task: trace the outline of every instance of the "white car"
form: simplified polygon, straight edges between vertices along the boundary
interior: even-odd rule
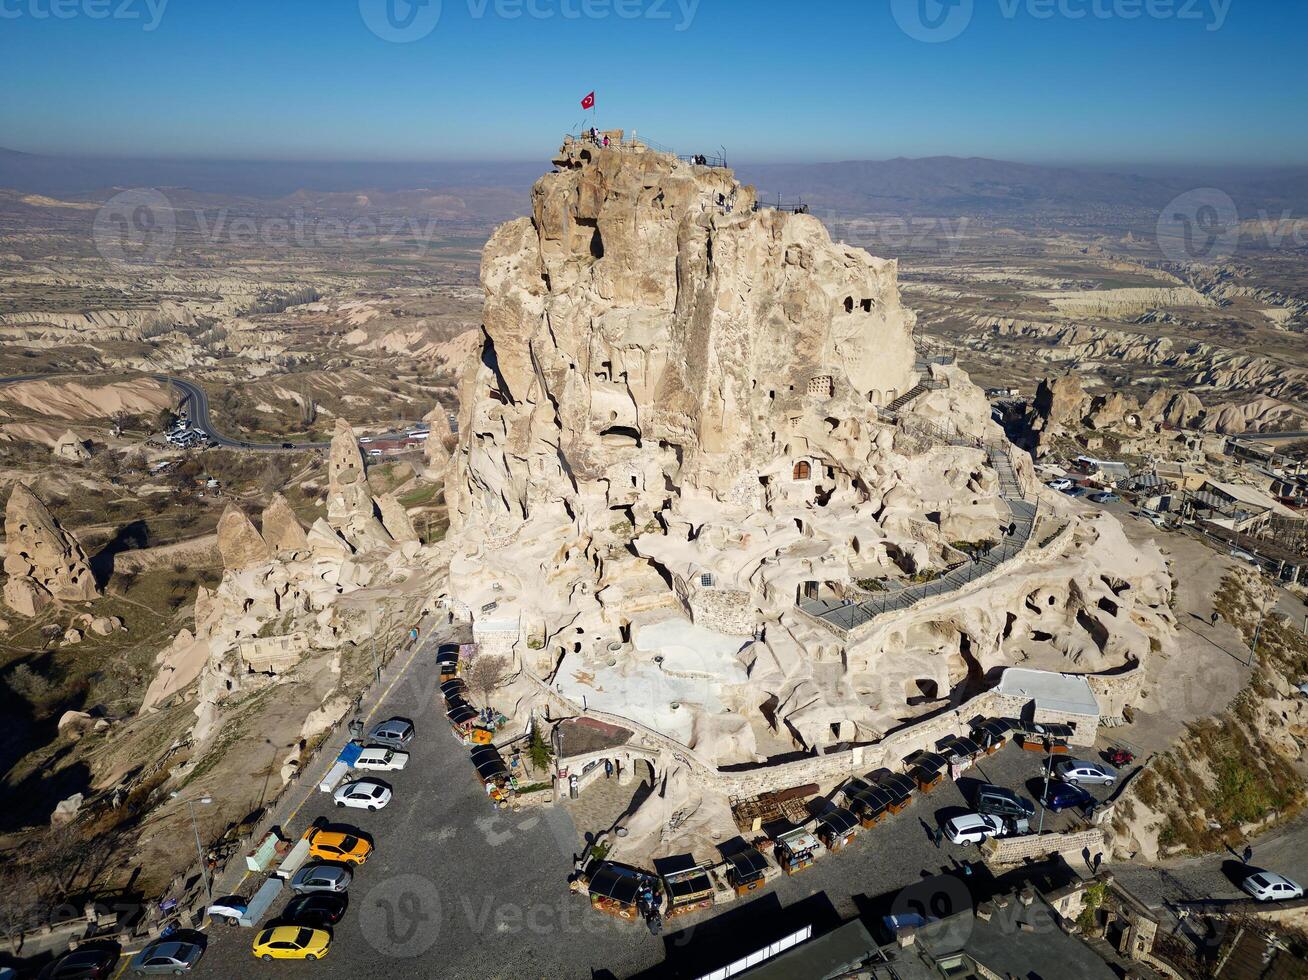
[[[1048,482],[1046,485],[1051,489],[1059,491],[1066,491],[1072,489],[1074,482],[1067,478],[1058,478]]]
[[[381,783],[369,780],[362,780],[343,785],[334,792],[334,800],[337,806],[373,810],[378,810],[384,807],[391,801],[392,789]]]
[[[409,760],[409,754],[382,747],[371,747],[363,750],[352,766],[356,769],[383,771],[399,771],[405,768]]]
[[[1089,761],[1073,759],[1064,759],[1057,763],[1054,770],[1059,779],[1072,784],[1098,785],[1113,786],[1118,775],[1106,766]]]
[[[1303,897],[1304,888],[1292,880],[1276,873],[1260,871],[1245,878],[1241,883],[1241,888],[1256,900],[1261,902],[1291,900]]]
[[[1001,817],[990,814],[971,813],[951,818],[944,826],[944,833],[952,843],[967,845],[978,844],[987,839],[1001,835],[1005,826]]]
[[[369,436],[359,437],[358,443],[363,444],[367,444],[373,442],[373,437]]]
[[[246,913],[248,905],[247,901],[238,895],[221,898],[209,905],[205,912],[211,919],[225,921],[232,926],[239,926],[239,921]]]

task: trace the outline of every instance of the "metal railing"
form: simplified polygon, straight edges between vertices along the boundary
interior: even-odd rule
[[[1000,441],[986,441],[949,431],[927,420],[914,420],[914,426],[936,439],[951,445],[968,446],[984,449],[1000,482],[1000,496],[1008,506],[1012,518],[1001,541],[985,553],[949,569],[928,582],[893,586],[882,594],[861,593],[867,597],[857,601],[846,599],[806,599],[799,602],[799,608],[838,633],[846,634],[886,613],[906,610],[921,602],[959,590],[996,570],[1024,550],[1032,535],[1039,513],[1038,501],[1029,501],[1027,488],[1018,476],[1011,445]]]
[[[637,135],[634,131],[630,134],[625,133],[619,138],[610,137],[608,148],[647,149],[656,152],[671,155],[684,162],[712,167],[727,167],[725,152],[714,154],[688,154],[680,153],[673,148],[647,138]],[[588,131],[578,134],[567,134],[567,138],[573,141],[603,147],[604,133],[600,132],[598,138],[593,138]]]

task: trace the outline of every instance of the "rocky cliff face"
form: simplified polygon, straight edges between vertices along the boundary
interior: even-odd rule
[[[15,484],[6,507],[5,531],[7,540],[4,568],[9,577],[5,585],[4,596],[8,605],[21,615],[33,616],[53,598],[72,601],[88,601],[98,597],[99,593],[84,552],[74,536],[63,529],[45,506],[26,485]]]
[[[448,492],[453,523],[518,521],[545,510],[564,521],[616,507],[647,517],[664,504],[668,483],[723,499],[757,481],[757,470],[787,453],[787,422],[816,398],[833,403],[836,416],[888,401],[913,383],[912,315],[900,307],[895,263],[835,244],[816,218],[753,208],[753,190],[736,183],[726,169],[690,166],[664,154],[570,144],[532,190],[533,216],[502,225],[484,249],[482,276],[487,295],[481,368],[465,382],[461,442]]]

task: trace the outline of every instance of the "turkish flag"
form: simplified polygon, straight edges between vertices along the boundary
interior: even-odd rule
[[[595,104],[595,93],[593,90],[581,100],[581,107],[586,110],[592,109]]]

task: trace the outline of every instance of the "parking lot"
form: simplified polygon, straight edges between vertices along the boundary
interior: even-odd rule
[[[394,800],[378,813],[334,807],[330,795],[313,790],[290,824],[296,834],[318,818],[339,829],[358,830],[376,849],[355,873],[344,918],[334,928],[333,948],[322,962],[258,962],[249,951],[256,930],[214,924],[209,927],[209,947],[195,974],[200,977],[273,976],[354,977],[384,971],[387,977],[590,976],[602,970],[623,977],[662,963],[670,937],[652,937],[642,924],[620,921],[591,910],[587,899],[569,893],[567,883],[579,845],[577,830],[564,806],[514,812],[493,810],[470,764],[468,749],[452,737],[438,701],[433,638],[429,639],[391,688],[373,721],[395,716],[411,719],[417,730],[404,771],[371,774],[394,788]],[[1040,793],[1045,756],[1009,746],[926,795],[916,794],[908,809],[863,832],[841,853],[824,855],[814,866],[772,883],[766,893],[785,908],[823,892],[841,916],[857,916],[862,897],[884,894],[979,858],[975,847],[934,842],[934,828],[950,817],[968,811],[977,786],[986,781],[1006,786],[1035,801]],[[678,933],[743,904],[738,903],[668,924]],[[1044,830],[1067,830],[1079,824],[1075,813],[1047,814]],[[287,890],[262,925],[267,925],[293,895]],[[257,886],[259,876],[250,876],[241,890],[248,895]],[[1108,794],[1101,786],[1089,789],[1100,800]]]

